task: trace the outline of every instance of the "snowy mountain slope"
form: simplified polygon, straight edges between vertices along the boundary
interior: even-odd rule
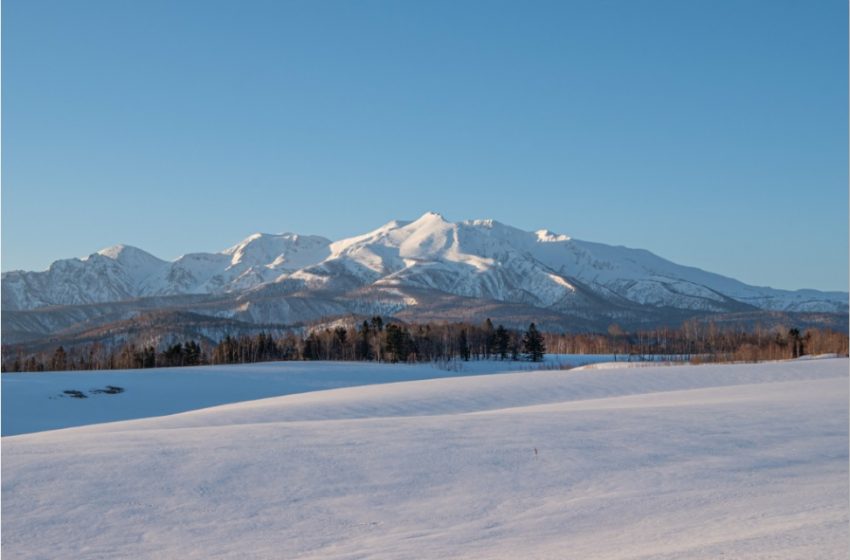
[[[142,295],[147,285],[156,284],[156,278],[163,275],[169,264],[137,248],[118,245],[93,254],[83,259],[67,259],[54,262],[46,272],[30,272],[14,271],[2,274],[2,305],[8,309],[30,309],[52,305],[76,305],[97,302],[122,301]]]
[[[581,301],[581,293],[564,278],[554,273],[524,251],[524,232],[517,231],[514,240],[492,235],[489,230],[467,222],[455,224],[434,213],[428,213],[413,222],[392,222],[368,234],[332,243],[330,257],[321,264],[296,273],[295,277],[316,276],[316,270],[334,267],[336,274],[321,276],[337,283],[341,277],[349,276],[349,284],[427,288],[462,296],[532,304],[541,307],[549,307],[567,300]]]
[[[327,267],[329,263],[341,263],[337,270],[349,270],[354,278],[365,284],[425,287],[465,296],[525,303],[565,310],[591,305],[601,297],[610,304],[632,304],[709,311],[735,311],[753,307],[773,310],[847,312],[847,293],[802,290],[793,292],[748,286],[735,280],[690,267],[683,267],[644,251],[576,240],[544,230],[529,233],[488,219],[453,223],[434,213],[428,213],[413,222],[391,222],[373,232],[331,244],[331,256],[318,267]]]
[[[304,236],[289,233],[276,235],[258,233],[250,236],[238,244],[219,253],[195,253],[184,255],[172,263],[166,283],[148,291],[145,295],[197,293],[221,293],[242,291],[274,280],[281,275],[321,261],[327,256],[330,240],[317,236]]]
[[[330,241],[318,236],[304,236],[289,233],[280,235],[260,234],[251,235],[240,243],[219,253],[190,253],[170,262],[161,260],[137,248],[121,245],[110,247],[82,259],[67,259],[56,262],[45,272],[14,271],[3,274],[3,307],[12,310],[32,309],[54,305],[75,305],[121,301],[150,296],[191,294],[216,294],[241,291],[276,279],[281,275],[321,261],[327,256]]]
[[[322,391],[222,406],[182,414],[3,438],[3,553],[10,558],[356,558],[582,558],[590,560],[663,559],[847,558],[848,443],[847,359],[731,366],[652,367],[630,370],[528,372],[471,378],[452,378]],[[233,387],[265,380],[233,371]],[[167,375],[158,394],[169,394]],[[227,392],[226,377],[215,389]],[[129,391],[104,398],[130,397]],[[318,375],[324,364],[310,364]]]
[[[550,236],[535,249],[535,257],[558,271],[581,280],[591,286],[602,286],[634,302],[655,305],[671,305],[684,308],[689,297],[694,301],[703,300],[708,304],[715,302],[720,306],[733,300],[761,309],[783,311],[813,311],[846,313],[848,298],[846,292],[822,292],[814,290],[789,291],[750,286],[736,280],[692,267],[678,265],[644,250],[610,246],[598,243],[554,237]]]
[[[253,314],[275,323],[284,321],[274,313],[287,307],[285,299],[293,294],[337,302],[330,306],[342,313],[351,311],[349,294],[384,293],[414,289],[510,304],[518,304],[584,317],[637,313],[641,310],[685,310],[704,313],[739,312],[757,309],[794,312],[848,313],[848,293],[809,290],[787,291],[749,286],[732,279],[676,264],[645,251],[577,240],[545,230],[526,232],[489,219],[453,223],[434,213],[427,213],[412,222],[392,221],[369,233],[335,242],[316,236],[256,234],[217,254],[193,253],[167,263],[133,247],[115,246],[85,258],[56,261],[47,272],[11,272],[3,274],[3,307],[7,310],[30,310],[44,307],[113,302],[154,296],[195,294],[234,295],[231,315],[254,306]],[[400,310],[425,304],[404,297]],[[289,313],[286,321],[304,320]],[[266,309],[256,309],[259,298]],[[272,295],[285,301],[274,302]]]

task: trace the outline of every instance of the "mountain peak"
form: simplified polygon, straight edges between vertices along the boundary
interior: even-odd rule
[[[140,259],[157,261],[161,260],[143,250],[133,246],[122,244],[116,244],[97,251],[95,254],[118,261],[125,261],[129,259]]]
[[[96,252],[99,255],[104,256],[109,258],[116,259],[126,250],[128,249],[128,246],[121,244],[117,244],[102,249]]]
[[[312,236],[302,236],[288,232],[276,234],[262,233],[257,232],[248,236],[238,243],[222,251],[223,254],[232,255],[241,253],[248,249],[257,250],[261,248],[275,249],[277,245],[284,244],[294,244],[299,242],[302,238],[308,238]]]
[[[441,214],[434,212],[427,212],[404,227],[401,231],[405,232],[405,235],[409,235],[416,238],[428,237],[434,235],[443,236],[447,235],[448,230],[453,228],[456,225],[446,220]]]
[[[411,224],[420,224],[420,225],[428,223],[449,223],[441,214],[433,211],[429,211],[425,213]]]
[[[551,242],[568,241],[571,239],[569,236],[555,233],[547,229],[542,229],[535,232],[537,236],[538,241],[543,242]]]
[[[292,261],[295,254],[302,254],[302,258],[293,261],[304,266],[322,258],[330,241],[320,236],[306,236],[288,232],[278,234],[256,233],[249,236],[236,245],[221,252],[231,257],[231,265],[258,266],[270,266],[274,267],[286,262]]]

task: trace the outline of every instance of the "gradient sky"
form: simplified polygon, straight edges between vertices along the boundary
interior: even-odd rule
[[[5,0],[2,5],[2,269],[45,269],[54,259],[86,255],[110,244],[129,243],[168,260],[191,251],[219,251],[256,231],[314,233],[336,238],[362,233],[393,219],[413,219],[429,209],[453,219],[492,218],[528,230],[546,228],[581,239],[644,248],[674,261],[771,287],[848,290],[848,10],[846,0],[610,1],[309,1]]]

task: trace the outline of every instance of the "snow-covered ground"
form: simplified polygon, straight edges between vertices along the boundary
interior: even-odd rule
[[[613,355],[550,355],[542,363],[487,361],[456,361],[437,364],[376,364],[360,362],[276,362],[245,365],[100,371],[2,374],[2,436],[122,420],[159,416],[224,404],[304,392],[362,385],[448,377],[489,374],[510,371],[579,366],[613,360]],[[121,393],[98,392],[110,386],[122,389]],[[74,398],[64,391],[79,391],[86,398]]]
[[[684,366],[527,372],[447,378],[334,389],[231,404],[174,415],[3,437],[2,551],[5,558],[412,558],[751,559],[847,558],[848,545],[848,359],[830,359],[750,365]],[[330,364],[305,364],[319,371]],[[99,397],[119,399],[130,392]]]

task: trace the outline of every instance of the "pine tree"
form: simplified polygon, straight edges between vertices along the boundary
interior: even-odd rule
[[[303,359],[308,360],[318,360],[320,355],[319,340],[315,333],[310,333],[304,342],[303,353]]]
[[[152,368],[156,367],[156,354],[154,346],[146,346],[143,350],[143,359],[142,368]]]
[[[792,357],[797,358],[805,354],[804,349],[803,338],[798,328],[791,328],[788,334],[792,348]]]
[[[459,350],[460,356],[463,361],[469,361],[470,357],[470,351],[468,343],[467,334],[465,329],[460,331],[459,342]]]
[[[529,361],[537,362],[541,361],[545,352],[545,346],[543,336],[537,329],[535,324],[531,323],[524,335],[522,341],[523,352]]]
[[[345,353],[346,355],[347,336],[348,332],[347,329],[341,326],[337,326],[333,332],[333,349],[334,359],[338,360],[341,359],[346,359]]]
[[[370,361],[373,359],[373,355],[371,351],[370,338],[371,338],[370,331],[370,327],[368,322],[364,320],[358,332],[357,353],[357,359]]]
[[[394,324],[389,324],[386,328],[386,352],[391,362],[406,361],[409,353],[409,335],[406,330]]]
[[[201,352],[200,345],[193,340],[190,340],[183,345],[185,349],[184,364],[188,366],[193,366],[201,364]]]
[[[494,353],[498,355],[500,360],[505,360],[508,356],[510,340],[510,336],[507,330],[500,324],[496,329],[494,336]]]

